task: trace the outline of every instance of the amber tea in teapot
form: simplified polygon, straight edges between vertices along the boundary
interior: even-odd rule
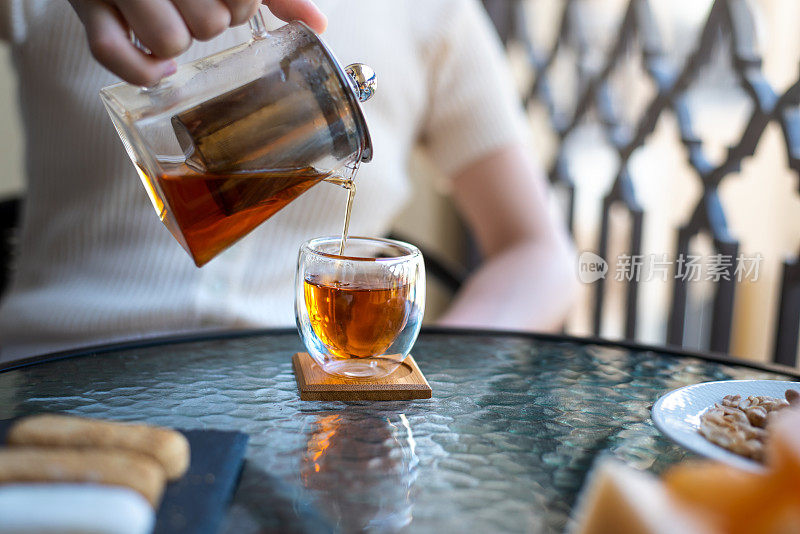
[[[198,265],[203,265],[240,238],[248,233],[311,187],[328,177],[331,173],[321,173],[311,168],[284,170],[226,172],[199,172],[185,163],[172,166],[166,166],[163,173],[152,177],[143,172],[143,178],[149,191],[159,189],[164,203],[169,204],[170,210],[163,209],[163,221],[172,234],[191,255]]]

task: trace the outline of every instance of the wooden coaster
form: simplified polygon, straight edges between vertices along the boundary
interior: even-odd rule
[[[432,398],[432,391],[424,376],[411,355],[406,358],[399,368],[387,377],[371,380],[344,379],[326,373],[307,353],[295,353],[292,360],[301,400],[331,400],[346,401],[369,400],[403,400]]]

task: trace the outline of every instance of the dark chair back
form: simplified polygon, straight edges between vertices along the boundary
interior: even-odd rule
[[[9,279],[16,234],[16,230],[18,222],[21,205],[21,200],[17,196],[0,200],[0,295],[2,295],[8,283]]]

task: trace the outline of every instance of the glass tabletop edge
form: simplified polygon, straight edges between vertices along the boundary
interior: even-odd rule
[[[800,379],[800,369],[769,362],[760,362],[737,358],[722,353],[704,352],[672,346],[653,345],[623,340],[616,340],[594,336],[577,336],[560,333],[549,333],[513,330],[500,330],[457,327],[423,326],[420,334],[435,335],[461,335],[483,337],[519,337],[544,341],[591,345],[642,352],[653,352],[680,357],[689,357],[729,365],[734,365],[783,374]],[[26,367],[48,363],[60,360],[117,351],[151,347],[155,346],[260,336],[297,334],[296,327],[229,329],[177,334],[94,345],[38,355],[23,359],[0,364],[0,373]]]
[[[82,347],[37,355],[22,359],[8,362],[0,363],[0,373],[26,367],[63,360],[124,350],[147,348],[156,346],[218,340],[265,335],[286,335],[296,333],[296,327],[281,327],[279,328],[247,329],[206,330],[199,332],[164,335],[132,340],[125,340]]]

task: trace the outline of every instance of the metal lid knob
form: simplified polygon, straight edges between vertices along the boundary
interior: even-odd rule
[[[358,63],[348,65],[345,69],[345,72],[348,76],[352,87],[359,101],[364,102],[371,98],[375,93],[377,86],[377,80],[376,75],[373,69],[366,65]]]

